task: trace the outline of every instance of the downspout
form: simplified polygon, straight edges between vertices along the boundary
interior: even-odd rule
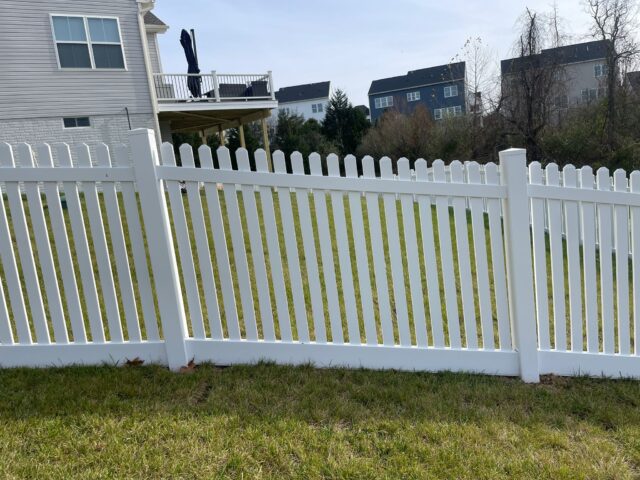
[[[146,3],[138,2],[138,19],[139,31],[143,48],[144,63],[147,76],[149,90],[152,107],[154,129],[158,146],[162,143],[158,115],[157,99],[156,94],[153,73],[150,63],[147,39],[146,34],[146,29],[144,23],[144,14],[153,8],[153,2]]]

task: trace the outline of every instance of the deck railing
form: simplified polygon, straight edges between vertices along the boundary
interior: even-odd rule
[[[169,103],[193,101],[206,102],[248,101],[263,100],[275,100],[275,93],[271,71],[263,74],[220,74],[214,71],[209,74],[171,74],[157,73],[153,75],[156,97],[159,103]]]

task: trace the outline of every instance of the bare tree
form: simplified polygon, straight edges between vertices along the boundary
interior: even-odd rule
[[[563,38],[560,34],[558,18],[554,11],[549,15],[541,15],[528,9],[520,19],[521,33],[514,49],[517,56],[503,68],[502,94],[497,108],[504,118],[523,139],[530,160],[542,160],[539,138],[542,132],[551,122],[553,113],[558,107],[558,98],[562,92],[563,84],[562,69],[558,62],[558,57],[552,53],[542,54],[543,48],[558,47]]]
[[[591,36],[607,42],[607,55],[606,59],[607,69],[606,85],[607,101],[606,131],[608,148],[613,149],[615,145],[616,119],[616,95],[621,82],[622,75],[626,67],[633,63],[640,52],[640,48],[635,37],[635,30],[637,25],[638,5],[637,0],[585,0],[586,9],[592,20]]]

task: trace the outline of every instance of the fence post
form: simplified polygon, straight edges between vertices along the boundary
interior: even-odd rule
[[[508,149],[499,153],[500,162],[501,184],[506,187],[506,197],[503,202],[504,227],[508,293],[513,345],[518,352],[520,365],[520,375],[523,381],[533,383],[539,382],[538,356],[533,283],[532,258],[529,218],[529,201],[527,191],[526,149]]]
[[[216,102],[220,102],[219,82],[217,74],[218,73],[214,70],[211,72],[213,81],[214,97]]]
[[[156,167],[159,163],[157,146],[154,131],[147,129],[134,129],[129,134],[135,178],[139,196],[146,235],[149,240],[148,245],[164,338],[170,370],[177,370],[188,363],[188,354],[186,344],[187,330],[183,300],[180,285],[164,190],[156,172]]]

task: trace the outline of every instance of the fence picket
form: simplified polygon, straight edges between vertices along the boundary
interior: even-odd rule
[[[492,264],[498,333],[500,349],[505,350],[509,350],[512,348],[508,306],[508,297],[505,266],[505,251],[503,237],[500,200],[496,199],[487,199],[487,212],[489,223],[490,248]],[[497,165],[493,163],[487,163],[484,168],[485,176],[485,181],[487,185],[500,185]],[[545,290],[545,302],[546,300],[546,288]],[[548,328],[548,320],[545,328]]]
[[[300,258],[297,245],[296,234],[291,201],[291,192],[287,189],[280,189],[278,192],[278,199],[284,235],[285,249],[289,274],[290,287],[292,293],[297,336],[297,340],[301,342],[309,342],[309,333],[300,264]],[[274,169],[276,173],[282,174],[286,174],[286,164],[284,154],[280,151],[276,151],[273,155]]]
[[[355,292],[353,280],[353,274],[351,266],[351,257],[347,232],[344,204],[344,193],[337,191],[330,192],[331,200],[331,206],[333,214],[340,272],[340,280],[342,295],[347,323],[348,340],[349,344],[361,344],[360,335],[355,297]],[[340,177],[340,169],[338,156],[334,154],[327,155],[327,164],[329,177]]]
[[[592,353],[599,352],[598,316],[596,256],[596,245],[595,240],[596,230],[595,203],[589,202],[581,202],[582,243],[583,257],[584,292],[584,302],[587,340],[587,351]],[[580,171],[580,188],[588,190],[593,190],[594,186],[594,178],[592,169],[588,166],[583,166]]]
[[[633,315],[634,355],[640,355],[640,262],[637,257],[640,257],[640,207],[631,207],[631,234],[632,256],[633,261],[632,266]],[[640,193],[640,171],[635,171],[630,174],[630,191],[634,193]]]
[[[218,191],[217,184],[207,182],[204,186],[213,238],[214,247],[221,287],[225,316],[229,339],[234,340],[239,340],[241,336],[232,275],[224,224]],[[198,149],[201,168],[210,170],[214,168],[211,148],[205,144]]]
[[[314,327],[315,341],[319,343],[326,343],[327,341],[323,302],[320,284],[319,270],[309,203],[309,192],[304,189],[296,189],[296,198],[298,209],[298,218],[302,235],[304,254],[307,272],[307,277],[311,299],[312,312]],[[291,156],[291,161],[294,175],[304,175],[304,167],[302,155],[298,152],[294,152]]]
[[[57,183],[53,182],[45,182],[43,186],[52,229],[59,266],[65,293],[65,297],[71,325],[74,343],[86,343],[87,340],[79,293],[76,281],[76,277],[69,245],[61,203],[61,199]],[[38,166],[43,167],[54,167],[50,146],[42,143],[37,149]]]
[[[378,342],[373,305],[370,272],[366,248],[367,244],[364,227],[364,218],[362,208],[362,197],[359,192],[351,191],[348,194],[352,228],[354,241],[354,246],[358,279],[366,341],[367,345],[376,345]],[[347,155],[345,159],[346,176],[349,178],[358,178],[357,161],[354,155]]]
[[[208,321],[212,338],[217,339],[222,339],[223,335],[217,296],[217,289],[214,278],[209,241],[205,223],[198,182],[185,181],[190,216],[192,223],[194,240],[198,262]],[[184,144],[179,147],[180,157],[185,168],[195,168],[192,146]]]
[[[275,341],[275,335],[273,315],[269,291],[269,282],[267,276],[260,226],[256,203],[255,191],[253,185],[241,185],[241,189],[246,222],[248,230],[251,253],[253,264],[258,296],[258,301],[264,340],[271,341]],[[247,149],[241,148],[236,151],[236,157],[239,171],[250,172],[250,167]]]
[[[29,302],[29,308],[38,343],[48,344],[51,340],[49,334],[39,280],[34,259],[30,234],[26,219],[22,196],[18,182],[5,182],[5,188],[16,241]],[[16,168],[12,148],[4,142],[0,147],[0,167]]]
[[[327,302],[328,313],[330,322],[332,338],[332,342],[340,344],[344,343],[344,336],[341,319],[340,304],[337,288],[332,246],[332,241],[330,233],[328,214],[326,204],[326,192],[316,188],[313,193],[319,242]],[[309,157],[310,169],[311,175],[322,176],[322,168],[320,156],[316,153],[312,153]]]
[[[193,337],[201,339],[206,338],[202,308],[195,269],[195,259],[192,251],[188,225],[180,185],[178,181],[166,181],[166,190],[168,194],[171,216],[173,220],[183,280],[186,292],[189,314]],[[161,147],[161,160],[163,165],[176,166],[174,149],[171,144],[163,143]]]
[[[602,327],[603,349],[604,353],[614,353],[615,346],[614,325],[613,284],[612,261],[612,209],[611,205],[605,204],[598,204],[597,209],[599,240],[600,282],[601,286],[601,309]],[[611,183],[608,169],[602,167],[597,170],[597,189],[603,191],[611,191]]]
[[[401,255],[400,242],[398,224],[396,195],[392,194],[383,194],[384,209],[387,229],[387,236],[389,248],[389,256],[391,263],[391,269],[395,309],[396,319],[399,336],[400,345],[405,346],[411,345],[411,336],[408,319],[408,311],[406,297],[406,289],[404,279],[404,272]],[[383,157],[380,162],[381,175],[383,179],[392,179],[393,175],[390,157]]]
[[[379,206],[379,196],[375,193],[369,192],[365,194],[369,224],[369,231],[374,270],[374,275],[377,293],[378,307],[381,326],[383,343],[385,345],[391,345],[395,344],[391,313],[391,309],[387,276],[387,265],[383,245]],[[363,177],[371,179],[375,178],[375,169],[373,157],[366,156],[362,159]]]
[[[559,200],[547,199],[549,239],[551,260],[551,265],[553,300],[553,314],[554,336],[555,340],[554,347],[557,350],[565,351],[567,347],[566,334],[566,314],[564,280],[564,274],[562,234],[562,206]],[[557,164],[549,164],[546,168],[546,184],[552,186],[559,186],[559,173]]]
[[[629,299],[628,271],[629,257],[629,213],[628,206],[624,205],[616,205],[614,208],[614,232],[616,268],[616,286],[617,310],[618,352],[622,354],[630,354]],[[627,183],[626,172],[621,169],[617,169],[614,173],[614,191],[627,192]]]
[[[475,258],[477,288],[481,323],[482,341],[482,348],[487,349],[494,349],[495,347],[491,301],[490,286],[487,255],[487,244],[485,232],[484,211],[483,199],[475,197],[469,198],[469,205],[471,213],[472,233]],[[476,162],[470,162],[466,167],[469,183],[476,184],[481,184],[480,167]]]
[[[540,198],[530,198],[531,210],[532,238],[534,262],[536,313],[537,319],[539,348],[545,350],[550,350],[550,337],[547,280],[547,258],[545,240],[545,200]],[[543,172],[539,162],[532,162],[529,166],[529,183],[537,185],[543,185]]]
[[[571,335],[571,350],[575,352],[579,351],[583,351],[583,331],[582,322],[583,318],[582,307],[581,284],[580,257],[580,237],[578,211],[578,202],[564,201],[565,229],[568,277],[569,299],[569,311]],[[574,165],[566,165],[563,169],[563,186],[566,188],[577,188],[577,173]]]
[[[133,182],[121,182],[120,187],[128,229],[129,239],[131,243],[137,285],[141,302],[146,335],[147,339],[153,341],[159,340],[158,320],[156,314],[145,247],[142,232],[141,220],[139,215],[137,198]],[[114,151],[114,164],[120,167],[126,167],[130,165],[129,156],[129,148],[125,145],[117,145]]]
[[[449,346],[452,348],[461,348],[460,323],[457,301],[457,290],[455,282],[450,221],[449,200],[447,197],[438,196],[436,199],[436,209],[442,273],[445,296],[445,306],[449,338]],[[433,162],[433,176],[434,182],[446,182],[446,175],[443,160],[437,160]]]
[[[404,194],[400,196],[403,225],[405,247],[410,288],[411,299],[416,345],[422,347],[428,346],[427,330],[426,325],[421,272],[418,252],[417,237],[415,224],[414,201],[412,195]],[[407,158],[400,158],[397,164],[398,174],[398,178],[403,181],[411,181],[409,162]]]
[[[444,337],[441,299],[434,236],[431,198],[426,195],[420,195],[418,198],[422,244],[425,265],[429,311],[429,317],[433,340],[433,347],[445,347]],[[418,159],[415,163],[416,180],[420,182],[429,182],[427,167],[427,162],[423,159]]]
[[[124,308],[125,318],[127,326],[128,340],[137,342],[141,341],[141,334],[136,303],[124,235],[118,198],[116,193],[115,184],[111,182],[101,182],[102,190],[111,240],[114,252],[119,289]],[[111,167],[110,154],[107,145],[101,144],[96,147],[96,160],[98,166]]]
[[[74,251],[77,257],[90,328],[92,343],[105,343],[105,334],[91,254],[89,248],[87,232],[83,212],[80,201],[77,182],[67,180],[63,185],[71,227],[74,244]],[[54,146],[60,167],[72,167],[73,163],[69,146],[63,143],[59,143]]]
[[[95,252],[97,259],[98,270],[109,328],[110,341],[119,343],[124,341],[119,308],[116,293],[109,252],[104,227],[103,219],[95,183],[82,183],[82,189],[89,219],[89,224]],[[92,163],[89,148],[86,144],[79,144],[76,149],[78,165],[82,167],[92,167]]]

